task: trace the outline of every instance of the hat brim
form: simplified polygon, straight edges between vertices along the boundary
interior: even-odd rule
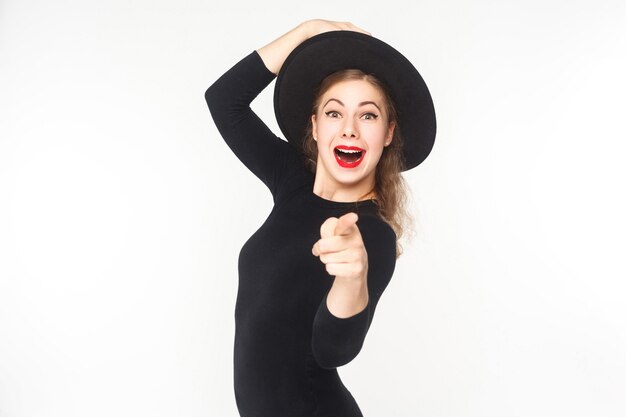
[[[350,68],[359,69],[380,79],[388,88],[396,107],[398,119],[398,126],[404,142],[405,170],[411,169],[424,161],[433,148],[436,132],[436,120],[433,102],[429,90],[420,74],[410,61],[394,48],[377,38],[358,32],[341,30],[322,33],[306,40],[296,47],[286,59],[278,74],[274,92],[274,109],[278,124],[289,143],[301,146],[312,111],[312,107],[315,91],[324,78],[337,71]]]

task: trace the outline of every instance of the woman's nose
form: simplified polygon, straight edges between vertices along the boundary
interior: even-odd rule
[[[355,138],[357,137],[357,133],[353,127],[352,123],[346,123],[345,127],[344,125],[342,137],[350,137]]]

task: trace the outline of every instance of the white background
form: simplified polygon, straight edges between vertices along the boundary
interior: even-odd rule
[[[0,417],[82,416],[237,416],[232,385],[232,352],[238,252],[271,211],[271,193],[239,162],[219,136],[204,101],[204,89],[241,58],[311,17],[350,21],[396,47],[417,66],[431,89],[438,116],[438,140],[428,160],[406,175],[412,189],[418,236],[406,245],[360,355],[339,371],[367,417],[626,416],[626,292],[624,194],[626,62],[626,7],[622,1],[396,1],[239,2],[233,1],[50,1],[0,0]],[[272,110],[273,82],[252,106],[279,136]]]

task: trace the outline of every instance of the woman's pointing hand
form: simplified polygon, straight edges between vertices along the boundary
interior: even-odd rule
[[[327,272],[335,277],[352,281],[366,280],[368,264],[367,253],[357,224],[358,214],[351,212],[344,215],[339,218],[333,217],[328,218],[322,225],[320,229],[321,238],[313,245],[312,250],[313,255],[319,256],[320,260],[326,265]]]

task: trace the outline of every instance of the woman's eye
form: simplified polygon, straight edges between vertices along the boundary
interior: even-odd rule
[[[339,117],[339,113],[336,111],[329,111],[325,113],[327,116],[332,117]]]
[[[378,115],[373,113],[367,113],[362,116],[367,120],[374,120],[378,118]]]

